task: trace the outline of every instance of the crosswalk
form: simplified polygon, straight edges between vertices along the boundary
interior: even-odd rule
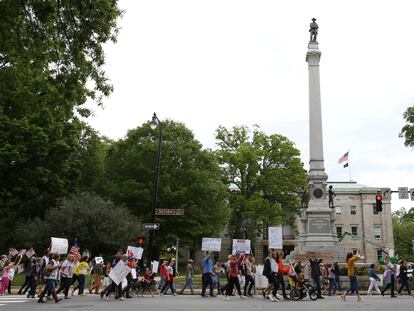
[[[10,304],[22,303],[27,302],[33,299],[27,298],[26,297],[26,296],[18,295],[3,295],[5,296],[0,296],[0,309],[3,309],[1,308]]]

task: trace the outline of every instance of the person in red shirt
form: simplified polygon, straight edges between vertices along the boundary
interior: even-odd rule
[[[229,267],[230,265],[229,274],[229,282],[226,289],[226,293],[224,299],[225,300],[230,300],[230,295],[232,294],[234,286],[236,286],[236,289],[239,295],[242,299],[246,298],[246,296],[242,295],[240,287],[239,278],[238,280],[239,268],[239,264],[244,260],[245,256],[243,255],[241,256],[231,255],[231,259],[229,261]]]
[[[286,292],[285,285],[283,275],[287,275],[289,273],[290,267],[285,267],[283,266],[283,262],[281,256],[283,256],[283,253],[280,253],[276,252],[275,259],[278,265],[278,272],[276,278],[277,278],[277,282],[281,287],[283,297],[285,300],[289,300],[288,295],[287,297]]]

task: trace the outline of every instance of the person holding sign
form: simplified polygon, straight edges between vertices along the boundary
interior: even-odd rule
[[[213,272],[213,263],[211,259],[211,255],[210,251],[206,251],[206,255],[203,260],[202,263],[202,288],[201,295],[202,297],[206,297],[206,289],[208,285],[210,289],[210,297],[214,297],[212,276]]]
[[[245,256],[244,255],[238,256],[240,255],[229,255],[230,258],[229,263],[230,267],[229,276],[229,282],[226,289],[226,293],[224,299],[225,300],[230,300],[230,296],[232,293],[235,285],[238,293],[241,299],[245,299],[247,297],[243,295],[242,295],[239,281],[238,277],[239,273],[239,264],[244,260]]]

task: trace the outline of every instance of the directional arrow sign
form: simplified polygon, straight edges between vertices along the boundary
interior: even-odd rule
[[[160,226],[160,224],[156,223],[144,223],[143,226],[144,230],[159,230]]]

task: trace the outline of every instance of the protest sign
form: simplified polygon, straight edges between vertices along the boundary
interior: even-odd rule
[[[52,237],[51,240],[51,247],[50,251],[51,253],[62,254],[67,254],[68,250],[68,240],[63,238],[56,238]]]
[[[152,273],[156,273],[158,272],[159,262],[157,261],[153,261],[151,262],[152,266]]]
[[[201,250],[204,251],[216,251],[220,252],[221,250],[221,238],[202,238],[202,246]]]
[[[131,272],[132,279],[135,279],[133,280],[137,279],[137,273],[135,269],[132,269]]]
[[[101,257],[95,257],[95,263],[98,264],[103,264],[104,263],[104,259]]]
[[[128,256],[137,259],[141,259],[143,254],[143,248],[139,247],[128,246],[127,251]]]
[[[26,249],[21,249],[18,254],[18,256],[24,256],[26,253]]]
[[[236,254],[250,254],[251,250],[251,241],[249,240],[237,239],[233,239],[232,250],[234,251],[231,253]]]
[[[109,276],[113,281],[116,285],[119,285],[122,281],[125,276],[131,271],[131,268],[127,266],[127,264],[122,260],[120,260],[114,268],[110,271]]]
[[[273,227],[268,227],[268,235],[269,249],[283,249],[283,240],[282,227],[280,226],[277,226]]]
[[[25,271],[24,264],[20,264],[17,268],[17,273],[21,273]]]

